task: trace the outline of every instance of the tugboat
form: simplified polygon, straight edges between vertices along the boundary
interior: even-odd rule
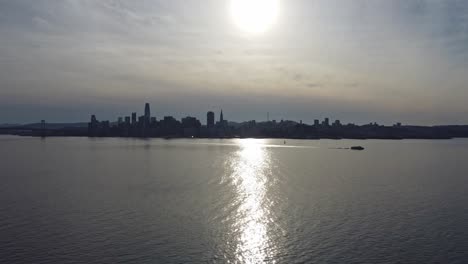
[[[353,146],[349,149],[354,150],[361,150],[359,151],[364,150],[364,147],[360,146],[359,146]]]

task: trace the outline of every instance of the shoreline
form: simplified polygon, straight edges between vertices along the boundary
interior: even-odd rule
[[[330,137],[311,138],[289,137],[185,137],[181,136],[167,137],[131,137],[111,136],[107,136],[93,137],[85,135],[50,135],[46,136],[25,134],[6,134],[0,134],[0,136],[30,137],[31,138],[84,138],[95,139],[102,139],[106,138],[119,139],[119,138],[126,139],[138,139],[143,140],[156,139],[160,139],[170,141],[170,140],[191,139],[195,140],[202,139],[222,140],[235,139],[266,139],[289,140],[307,140],[311,141],[326,140],[333,140],[337,141],[344,140],[360,140],[364,141],[369,140],[382,140],[391,141],[414,140],[447,140],[464,139],[468,139],[468,135],[467,137],[416,137],[396,138],[374,137],[361,138],[347,137],[334,138]]]

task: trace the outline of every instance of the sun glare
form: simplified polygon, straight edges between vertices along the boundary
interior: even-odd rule
[[[230,9],[233,20],[236,25],[243,31],[249,33],[261,33],[267,31],[275,22],[277,18],[279,11],[279,0],[231,0],[230,5]]]

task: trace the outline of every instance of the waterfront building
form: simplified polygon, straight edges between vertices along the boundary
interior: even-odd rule
[[[322,125],[327,127],[330,126],[329,119],[330,118],[325,118],[322,124]]]
[[[132,114],[132,125],[136,125],[137,121],[137,114],[138,113],[134,112]]]
[[[207,114],[207,127],[212,128],[210,127],[214,127],[215,123],[215,116],[214,112],[210,111]]]
[[[150,106],[149,103],[147,103],[145,104],[144,115],[144,119],[145,125],[146,125],[150,124],[151,114],[150,110]]]

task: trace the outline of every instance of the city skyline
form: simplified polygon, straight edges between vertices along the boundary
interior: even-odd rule
[[[224,117],[223,108],[218,109],[218,114],[211,110],[207,111],[204,118],[200,118],[193,114],[189,114],[179,117],[169,114],[163,115],[159,115],[159,119],[157,113],[151,115],[151,103],[145,103],[143,113],[142,115],[138,115],[138,111],[133,112],[129,115],[116,116],[110,119],[102,119],[101,121],[110,123],[111,124],[118,124],[122,123],[135,124],[140,123],[143,125],[159,122],[165,118],[172,118],[183,121],[186,118],[193,118],[201,123],[201,125],[208,127],[214,127],[223,124],[227,126],[229,122],[238,123],[247,123],[252,121],[259,122],[281,122],[285,121],[290,122],[294,122],[300,124],[309,124],[302,120],[282,119],[270,119],[269,111],[266,114],[266,120],[261,119],[259,120],[255,119],[235,120],[228,120]],[[327,126],[334,125],[342,125],[341,120],[339,119],[332,119],[329,117],[324,117],[323,120],[311,117],[313,122],[310,122],[310,125],[315,125],[322,124]],[[91,114],[91,122],[98,121],[97,114]],[[380,124],[374,121],[366,124]],[[353,121],[346,124],[356,125]],[[397,122],[391,125],[402,124],[401,122]],[[41,122],[47,122],[43,118]]]
[[[87,120],[90,112],[98,112],[107,120],[116,112],[126,113],[142,101],[150,101],[158,113],[169,114],[180,117],[192,112],[202,118],[207,109],[216,110],[220,104],[229,111],[231,120],[262,119],[268,111],[272,119],[287,119],[314,122],[309,117],[323,118],[329,116],[358,123],[379,122],[390,124],[397,122],[427,125],[468,123],[468,75],[468,16],[468,3],[456,0],[388,1],[361,0],[346,2],[335,0],[305,0],[279,1],[276,21],[260,33],[245,32],[246,20],[229,10],[231,1],[207,0],[171,1],[154,0],[126,1],[108,0],[102,1],[84,0],[68,1],[36,0],[0,1],[0,123],[26,123],[44,119],[54,122]]]
[[[92,114],[86,127],[83,123],[48,123],[45,119],[38,123],[19,125],[0,125],[0,134],[6,134],[28,136],[53,137],[114,137],[137,138],[262,138],[324,139],[439,139],[468,138],[468,125],[424,126],[417,126],[398,122],[391,125],[380,124],[376,121],[365,124],[358,124],[350,122],[343,122],[339,119],[332,119],[328,117],[321,119],[314,119],[313,123],[290,120],[270,120],[268,112],[266,121],[250,119],[239,122],[232,122],[225,118],[223,108],[218,112],[218,119],[213,111],[206,112],[204,121],[190,115],[178,119],[171,115],[162,115],[157,118],[157,113],[152,115],[150,103],[145,103],[142,116],[134,112],[108,120],[98,118],[97,114]]]
[[[43,115],[39,120],[27,119],[31,121],[21,122],[17,121],[5,122],[0,121],[0,125],[7,125],[12,124],[25,125],[48,121],[46,122],[50,124],[68,124],[88,122],[91,115],[91,119],[98,119],[112,123],[124,123],[128,121],[132,123],[144,122],[149,123],[155,120],[160,120],[166,117],[170,117],[176,120],[181,120],[187,117],[192,117],[200,120],[203,125],[208,126],[208,115],[212,114],[214,123],[215,124],[222,120],[223,114],[223,108],[219,107],[214,110],[209,110],[202,113],[182,113],[178,112],[174,113],[162,112],[155,111],[151,115],[151,103],[144,103],[144,107],[142,111],[135,111],[133,107],[128,114],[122,113],[122,111],[118,111],[119,114],[103,111],[104,115],[100,112],[92,113],[88,113],[87,118],[80,119],[66,118],[55,120],[45,119]],[[238,123],[243,123],[251,121],[262,122],[281,121],[281,120],[307,124],[314,125],[320,120],[321,124],[323,121],[331,123],[338,122],[341,124],[341,118],[333,117],[330,115],[323,114],[319,116],[311,114],[305,115],[305,119],[287,118],[282,118],[282,116],[289,116],[286,114],[276,114],[272,115],[270,111],[263,113],[257,113],[251,116],[245,116],[245,119],[230,119],[229,122]],[[450,122],[435,124],[403,123],[398,120],[386,122],[381,120],[376,120],[357,122],[354,120],[348,120],[347,124],[359,125],[376,124],[386,126],[390,126],[398,124],[403,124],[413,126],[447,126],[460,125],[465,126],[465,123],[448,123]]]

